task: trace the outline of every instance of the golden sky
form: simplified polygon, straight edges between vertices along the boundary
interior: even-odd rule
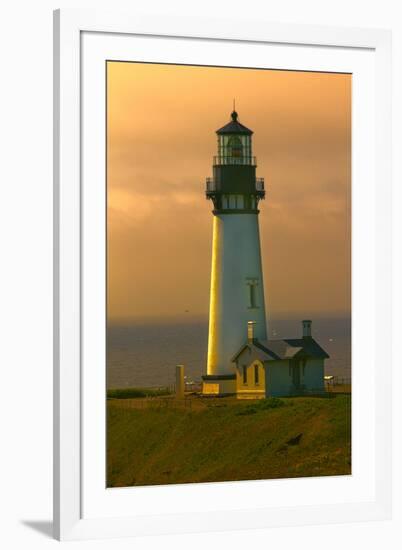
[[[350,313],[350,197],[351,143],[351,75],[109,62],[107,71],[108,233],[108,319],[180,316],[187,309],[192,316],[208,315],[212,229],[212,202],[205,200],[205,178],[212,175],[212,158],[216,151],[216,130],[229,121],[234,97],[240,122],[253,130],[253,154],[257,156],[257,176],[265,178],[266,200],[260,203],[260,228],[267,316],[271,318],[291,316],[343,315]]]

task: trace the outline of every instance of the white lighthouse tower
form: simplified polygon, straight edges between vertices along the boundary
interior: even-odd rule
[[[258,208],[259,202],[265,195],[263,178],[256,178],[256,161],[252,154],[252,131],[238,121],[238,114],[233,110],[230,122],[216,132],[218,137],[218,153],[213,162],[213,178],[207,178],[206,195],[213,203],[213,234],[207,373],[203,378],[203,393],[224,395],[236,392],[236,371],[232,358],[247,336],[247,325],[251,320],[255,338],[266,340],[267,333],[258,216],[259,212]]]

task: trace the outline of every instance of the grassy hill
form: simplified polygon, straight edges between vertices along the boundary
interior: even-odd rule
[[[126,399],[108,400],[107,434],[107,474],[109,487],[197,482],[203,482],[309,476],[342,475],[351,474],[351,396],[338,394],[331,397],[303,397],[246,402],[226,399],[208,401],[204,399],[201,405],[190,408],[136,406],[132,409]]]

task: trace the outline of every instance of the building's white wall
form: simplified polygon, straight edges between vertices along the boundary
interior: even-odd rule
[[[310,391],[324,391],[324,359],[309,359],[306,364],[302,378],[302,384],[304,384],[306,389]]]
[[[289,361],[283,360],[271,361],[265,363],[266,373],[266,396],[269,397],[289,395],[291,393],[292,381],[292,377],[289,365]]]
[[[291,395],[293,392],[293,379],[290,365],[290,361],[270,361],[265,363],[266,375],[266,396],[280,396]],[[324,359],[308,359],[303,370],[302,362],[300,365],[300,378],[301,390],[310,391],[324,391]]]
[[[266,329],[265,308],[258,219],[258,214],[222,214],[214,216],[213,224],[213,242],[210,305],[208,354],[207,374],[226,374],[234,372],[234,366],[231,362],[231,358],[246,340],[247,336],[247,322],[251,320],[256,321],[255,336],[262,340],[266,339]],[[249,309],[249,291],[247,282],[250,278],[259,280],[256,293],[258,308]]]
[[[219,383],[217,382],[205,382],[205,380],[202,384],[202,394],[207,395],[218,395],[219,393]]]
[[[203,381],[202,388],[202,393],[205,395],[230,395],[236,393],[236,380],[234,379],[232,380],[223,380]]]
[[[243,363],[240,362],[236,374],[236,389],[238,398],[265,398],[265,371],[263,363],[259,360],[255,360],[250,363],[244,364],[247,370],[247,379],[244,383],[243,368]],[[255,367],[258,366],[258,380],[256,383],[255,374]]]
[[[234,394],[236,391],[236,381],[235,379],[233,380],[220,380],[219,382],[220,390],[220,394]]]

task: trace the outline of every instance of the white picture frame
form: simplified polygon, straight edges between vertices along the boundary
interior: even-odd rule
[[[54,536],[60,540],[219,530],[384,519],[391,515],[391,276],[391,91],[390,82],[391,38],[390,31],[279,24],[262,21],[246,22],[232,19],[151,17],[95,11],[59,10],[54,13],[54,233],[55,247],[54,276]],[[241,65],[300,70],[325,70],[354,72],[353,159],[353,346],[359,353],[353,352],[353,457],[357,472],[344,478],[281,480],[118,489],[106,489],[101,477],[104,473],[104,377],[99,366],[104,364],[104,292],[104,240],[98,236],[104,234],[105,176],[102,152],[105,143],[104,88],[101,65],[107,59],[146,61],[167,59],[179,63],[207,64],[213,57],[217,66],[226,64],[235,50]],[[270,48],[270,61],[264,64],[265,48]],[[233,506],[234,495],[242,505]]]

